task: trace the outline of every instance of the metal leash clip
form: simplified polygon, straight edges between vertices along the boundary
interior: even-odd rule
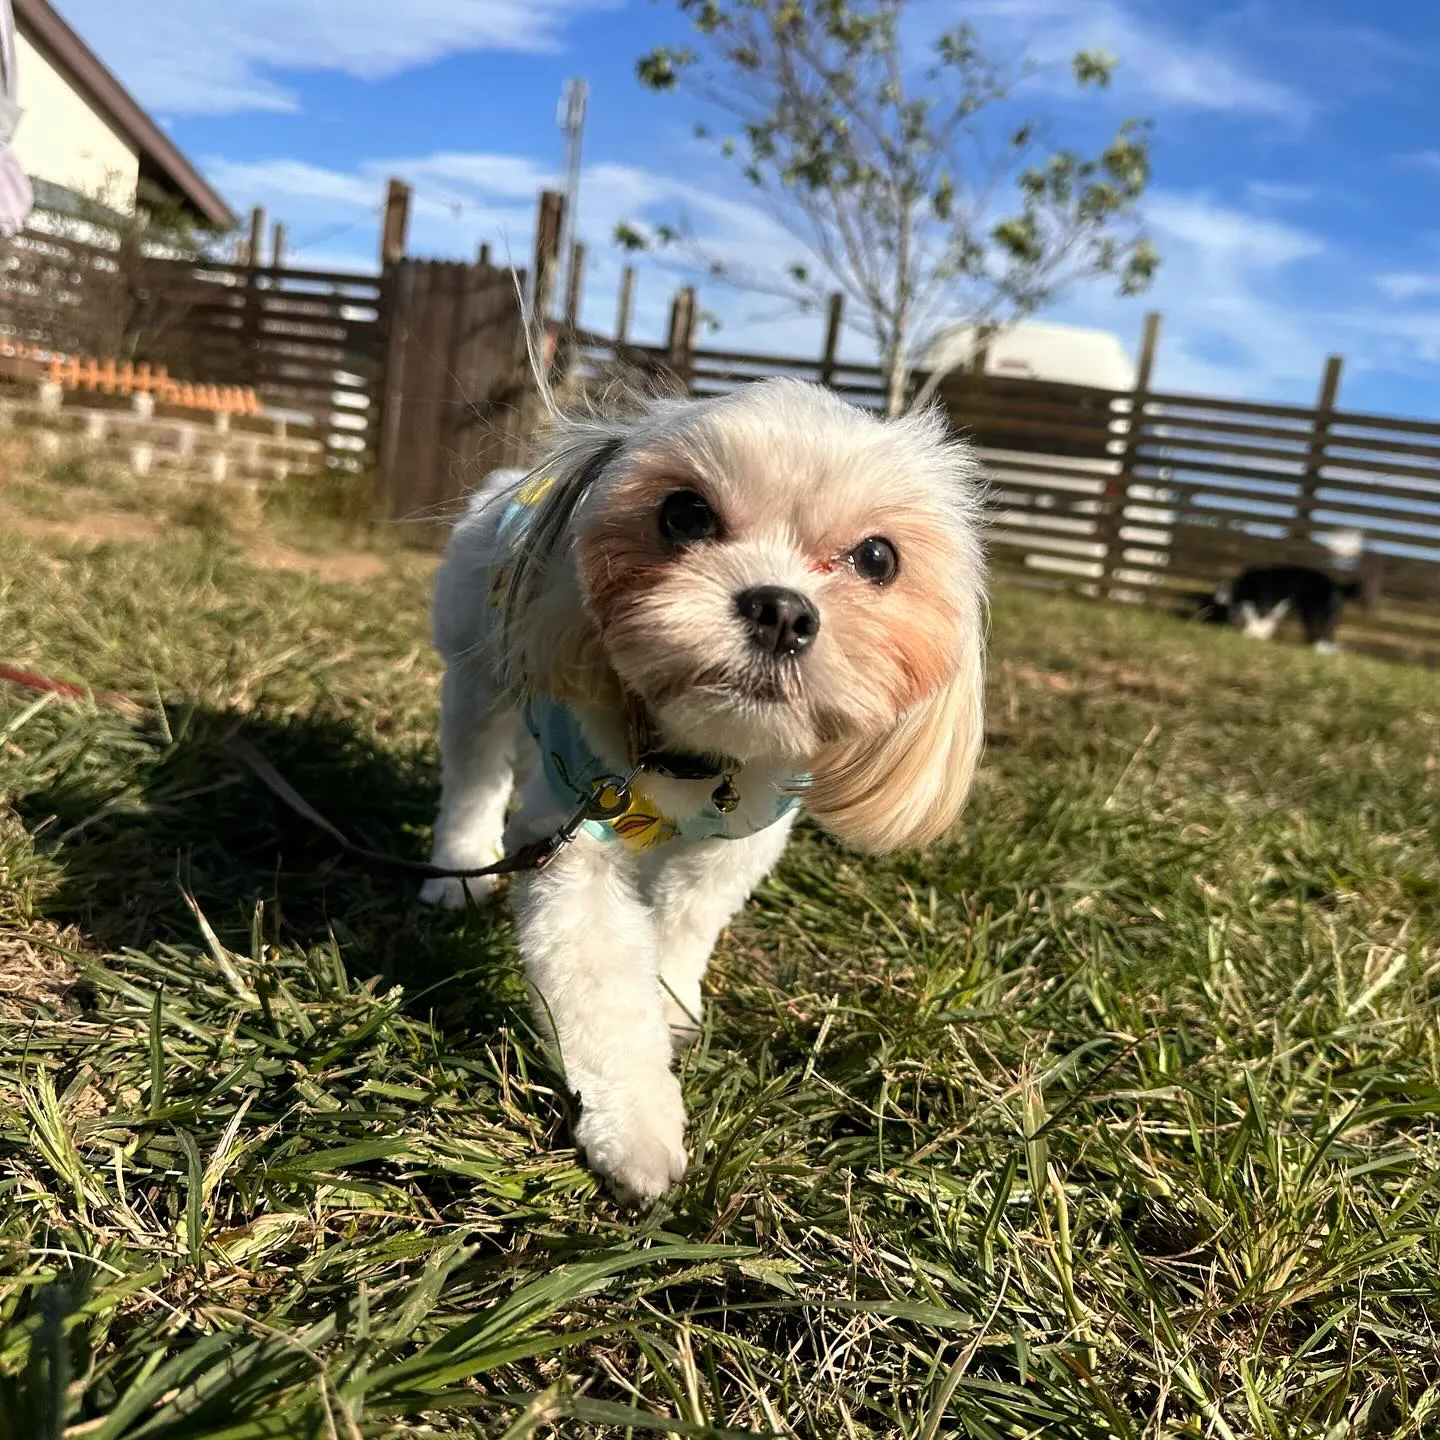
[[[583,809],[585,819],[599,821],[610,821],[618,818],[630,808],[632,797],[631,785],[640,767],[637,765],[627,777],[611,776],[602,776],[591,784],[591,794]]]

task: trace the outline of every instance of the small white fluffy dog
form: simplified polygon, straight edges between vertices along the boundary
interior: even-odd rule
[[[982,738],[983,577],[976,464],[935,415],[884,423],[810,384],[770,380],[717,400],[644,402],[627,419],[562,422],[549,458],[529,476],[477,494],[455,530],[436,583],[433,638],[447,665],[442,698],[443,791],[432,858],[443,868],[481,868],[520,844],[554,833],[590,799],[590,817],[546,869],[516,876],[512,890],[517,934],[539,1022],[557,1045],[566,1080],[582,1107],[575,1138],[590,1164],[627,1200],[649,1203],[684,1174],[686,1118],[671,1048],[699,1024],[702,978],[718,934],[783,853],[799,797],[817,822],[845,843],[873,852],[926,843],[951,826],[967,794]],[[456,906],[495,881],[429,880],[425,899]]]

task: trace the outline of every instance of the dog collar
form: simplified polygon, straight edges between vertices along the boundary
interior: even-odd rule
[[[733,776],[741,767],[741,762],[727,756],[659,748],[654,723],[643,701],[627,691],[626,698],[627,727],[631,761],[635,769],[682,781],[720,781],[711,799],[724,814],[738,805],[738,793],[734,790]]]
[[[779,789],[769,780],[747,788],[742,798],[732,771],[719,768],[719,757],[687,756],[658,751],[648,753],[625,774],[595,750],[578,715],[565,703],[537,695],[527,701],[524,711],[525,724],[538,747],[546,781],[557,801],[567,810],[578,802],[590,806],[582,828],[598,840],[622,842],[630,850],[647,851],[674,839],[694,843],[706,839],[743,839],[779,821],[797,806],[804,777],[794,776]],[[702,772],[695,776],[666,774],[672,763]],[[647,784],[647,777],[660,777],[668,784]]]

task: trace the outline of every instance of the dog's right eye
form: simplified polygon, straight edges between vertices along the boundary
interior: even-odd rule
[[[720,531],[719,518],[703,496],[693,490],[683,490],[672,493],[663,501],[659,512],[659,525],[663,537],[675,545],[688,545],[714,538]]]

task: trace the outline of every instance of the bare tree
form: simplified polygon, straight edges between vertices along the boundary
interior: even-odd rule
[[[1017,85],[1039,68],[1026,62],[1008,68],[988,56],[970,25],[955,25],[923,46],[923,64],[902,45],[907,0],[675,0],[693,24],[698,49],[657,48],[638,62],[639,78],[656,92],[686,87],[732,118],[726,134],[696,130],[730,158],[807,255],[777,273],[724,261],[708,253],[684,221],[647,230],[626,222],[615,235],[625,248],[670,247],[692,266],[717,279],[816,308],[836,283],[852,301],[852,319],[873,341],[887,377],[889,413],[903,409],[916,350],[942,323],[993,326],[1030,314],[1079,281],[1110,274],[1126,295],[1146,288],[1159,262],[1138,218],[1138,202],[1150,178],[1148,123],[1128,119],[1101,150],[1089,155],[1057,144],[1052,124],[1019,115]],[[1073,80],[1081,90],[1103,90],[1118,62],[1100,52],[1080,52],[1072,60]]]

